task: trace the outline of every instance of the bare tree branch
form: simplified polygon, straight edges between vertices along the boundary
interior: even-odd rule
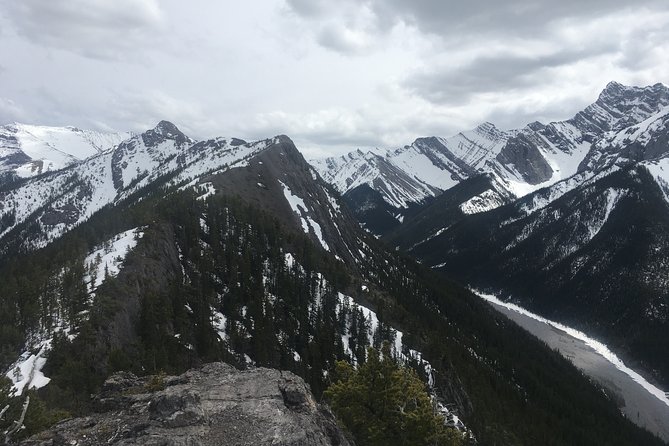
[[[11,436],[17,432],[22,428],[25,417],[29,404],[30,400],[29,396],[26,396],[25,402],[24,402],[21,415],[19,419],[15,421],[13,426],[5,432],[5,445],[10,444]]]

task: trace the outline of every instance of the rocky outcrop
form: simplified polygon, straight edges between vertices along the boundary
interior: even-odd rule
[[[49,225],[54,226],[60,224],[66,224],[71,225],[75,223],[79,217],[79,211],[75,205],[69,203],[62,206],[49,209],[45,211],[41,218],[41,222],[45,225]]]
[[[527,136],[520,134],[518,136],[510,138],[495,159],[503,166],[514,169],[529,185],[535,185],[546,181],[550,179],[553,172],[550,166],[537,148]]]
[[[225,363],[210,363],[197,370],[192,370],[176,377],[139,378],[127,372],[114,375],[107,380],[101,394],[96,397],[96,405],[99,412],[87,417],[66,420],[20,444],[25,446],[88,445],[122,445],[209,446],[256,445],[309,446],[346,445],[350,444],[336,424],[332,413],[316,403],[304,380],[289,372],[262,368],[240,371]]]

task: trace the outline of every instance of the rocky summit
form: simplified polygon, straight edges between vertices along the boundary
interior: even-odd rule
[[[338,427],[333,416],[328,409],[316,403],[308,387],[302,379],[290,372],[261,368],[240,371],[225,363],[209,363],[198,369],[191,370],[179,376],[158,376],[139,378],[128,372],[118,373],[107,379],[100,394],[95,399],[97,412],[85,417],[66,420],[20,444],[27,446],[97,445],[226,446],[256,445],[309,446],[346,445],[350,444]]]

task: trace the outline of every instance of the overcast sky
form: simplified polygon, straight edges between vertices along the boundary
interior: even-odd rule
[[[337,154],[357,148],[396,147],[412,142],[417,136],[448,136],[488,120],[503,128],[520,127],[531,121],[565,119],[593,101],[610,79],[637,86],[669,82],[669,3],[665,0],[549,0],[259,0],[244,2],[201,0],[0,0],[0,123],[19,122],[50,125],[73,125],[84,128],[144,131],[163,119],[170,120],[195,139],[221,135],[257,139],[285,133],[310,157]]]

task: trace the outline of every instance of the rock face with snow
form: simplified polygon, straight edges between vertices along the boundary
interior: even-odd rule
[[[503,131],[486,122],[473,130],[447,138],[435,137],[417,139],[413,144],[381,154],[353,152],[342,157],[311,161],[325,179],[346,196],[364,185],[376,191],[391,208],[375,206],[377,210],[361,209],[363,202],[355,198],[348,201],[359,219],[375,232],[382,234],[389,224],[388,215],[398,220],[393,226],[399,226],[399,220],[413,204],[422,203],[463,181],[484,172],[494,176],[493,186],[475,199],[480,209],[488,210],[570,177],[578,172],[594,175],[613,166],[655,158],[666,152],[666,108],[669,104],[669,89],[660,83],[649,87],[627,87],[612,81],[595,102],[569,120],[545,124],[534,122],[521,129]]]
[[[84,418],[77,418],[62,422],[47,431],[21,443],[27,446],[71,444],[96,446],[101,444],[120,445],[190,445],[211,446],[256,445],[319,446],[337,445],[346,446],[349,442],[337,425],[330,411],[317,403],[304,381],[292,373],[262,368],[240,371],[223,363],[210,363],[199,369],[189,371],[179,376],[140,379],[129,373],[115,374],[107,380],[100,395],[95,398],[98,412]]]

